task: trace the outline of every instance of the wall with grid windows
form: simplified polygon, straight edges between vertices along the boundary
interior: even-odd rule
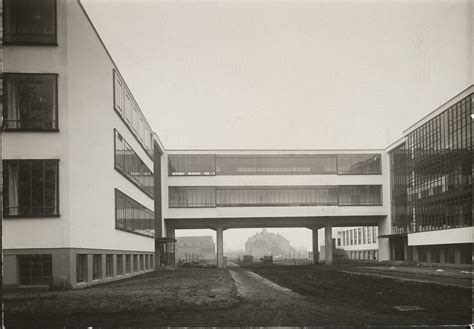
[[[384,178],[382,171],[382,163],[386,160],[382,152],[360,150],[348,152],[328,151],[187,151],[168,151],[166,167],[162,169],[162,176],[166,181],[167,190],[163,200],[165,218],[247,217],[326,216],[387,215],[385,197],[383,192]]]
[[[75,151],[70,153],[71,163],[71,173],[69,184],[75,188],[71,192],[71,245],[105,249],[127,249],[141,251],[154,251],[154,245],[152,220],[154,207],[153,198],[153,181],[149,179],[153,171],[152,151],[149,146],[151,139],[151,132],[142,127],[149,127],[142,113],[126,85],[124,79],[120,77],[122,89],[117,88],[116,81],[120,74],[102,43],[85,13],[78,2],[70,2],[68,6],[68,85],[69,91],[68,100],[71,113],[69,117],[71,147]],[[126,115],[121,115],[117,109],[117,99],[125,97],[118,92],[125,91],[129,101],[126,106]],[[130,201],[136,211],[125,212],[125,208],[120,207],[122,199]],[[141,212],[150,214],[149,219],[145,216],[140,216]],[[122,144],[116,142],[118,133]],[[122,194],[123,198],[117,198],[117,192]],[[132,106],[134,115],[130,117]]]
[[[35,19],[33,12],[42,16],[41,33],[25,33],[9,15],[6,23],[7,41],[4,48],[6,74],[2,84],[6,92],[4,99],[7,105],[5,113],[4,162],[7,169],[4,173],[5,219],[3,229],[6,267],[4,284],[9,286],[50,285],[55,280],[66,280],[75,288],[123,278],[152,270],[154,266],[154,194],[152,132],[136,101],[127,104],[122,115],[117,107],[118,89],[116,83],[120,78],[123,94],[134,99],[78,0],[40,0],[31,2],[31,7],[22,7],[26,2],[7,0],[8,13],[21,10],[24,23]],[[127,255],[133,268],[127,272]],[[31,31],[39,27],[31,25]]]

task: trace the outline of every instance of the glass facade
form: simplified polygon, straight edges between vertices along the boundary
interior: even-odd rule
[[[3,38],[3,43],[8,44],[19,44],[56,45],[56,0],[3,0],[4,25]]]
[[[305,175],[346,174],[354,175],[367,174],[381,174],[381,154],[375,154],[317,155],[203,155],[191,155],[177,154],[168,156],[169,170],[169,176],[203,176],[226,175]]]
[[[116,169],[145,193],[152,198],[154,197],[154,179],[153,174],[149,168],[145,164],[132,148],[118,132],[117,130],[114,130],[115,152],[115,160],[114,164]]]
[[[398,147],[390,152],[391,172],[392,206],[393,212],[392,227],[395,234],[438,230],[459,227],[472,226],[472,109],[473,95],[471,94],[408,134],[406,143]]]
[[[249,207],[260,206],[335,206],[339,205],[346,206],[377,206],[382,205],[381,185],[358,185],[356,186],[270,186],[252,187],[232,186],[182,187],[169,187],[169,208],[176,208]]]
[[[218,187],[216,190],[216,206],[221,207],[274,206],[298,206],[337,205],[337,187],[321,187]]]
[[[215,187],[169,187],[169,208],[193,208],[214,207],[216,206]]]
[[[372,174],[381,174],[381,154],[339,154],[337,157],[337,173],[340,175],[349,175]]]
[[[115,188],[116,224],[116,228],[122,230],[151,237],[154,237],[154,213],[152,211],[120,191]]]
[[[25,130],[29,131],[58,130],[57,92],[57,86],[58,74],[37,74],[15,73],[5,73],[3,82],[4,84],[4,102],[6,115],[4,119],[5,130]]]
[[[170,176],[211,176],[215,175],[215,155],[168,155],[168,171]]]
[[[16,216],[39,217],[59,215],[59,176],[58,174],[59,160],[3,160],[4,167],[3,178],[4,185],[3,187],[4,217]]]
[[[338,206],[375,206],[382,205],[382,185],[345,185],[343,186],[338,186]]]
[[[277,155],[273,156],[265,155],[249,155],[245,156],[241,155],[232,155],[226,156],[218,155],[216,158],[216,174],[221,175],[293,175],[332,174],[336,174],[337,166],[336,156],[328,155]]]

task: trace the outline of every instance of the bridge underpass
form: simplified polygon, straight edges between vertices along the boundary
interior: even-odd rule
[[[385,220],[386,216],[333,216],[323,217],[320,216],[316,217],[284,217],[226,218],[182,218],[164,219],[166,227],[167,237],[175,238],[175,230],[180,229],[210,229],[216,231],[217,267],[224,267],[224,250],[223,231],[234,228],[306,228],[312,230],[313,259],[313,263],[319,263],[318,240],[318,230],[324,227],[325,253],[324,263],[328,265],[332,264],[333,249],[332,240],[332,227],[378,226]]]

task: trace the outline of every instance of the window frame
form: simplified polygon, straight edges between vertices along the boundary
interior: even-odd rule
[[[9,132],[59,132],[59,102],[58,91],[59,73],[34,73],[30,72],[26,73],[9,72],[5,72],[0,75],[3,80],[3,113],[5,113],[3,124],[4,131]],[[7,84],[8,80],[13,80],[8,78],[12,76],[14,81],[18,77],[24,76],[36,77],[41,76],[49,76],[54,78],[55,89],[54,106],[54,112],[56,127],[54,128],[8,128],[7,125],[9,108],[8,107],[8,89]]]
[[[151,173],[151,177],[154,183],[154,173],[150,169],[140,157],[117,129],[114,129],[114,136],[113,134],[114,142],[114,169],[118,172],[129,181],[145,194],[152,199],[154,199],[154,185],[150,192],[145,189],[145,188],[131,178],[124,169],[122,170],[117,164],[117,154],[116,156],[117,146],[116,142],[117,140],[117,134],[123,141],[123,143],[127,145],[133,152],[136,157],[140,160],[142,165]]]
[[[51,0],[53,3],[53,16],[54,24],[53,41],[30,41],[26,40],[22,41],[14,40],[9,40],[5,36],[10,34],[7,32],[7,24],[8,2],[12,2],[16,0],[3,0],[2,8],[4,17],[3,18],[2,26],[3,30],[3,39],[2,41],[3,45],[7,45],[30,46],[58,46],[58,19],[57,0]],[[18,33],[9,33],[14,36]],[[43,33],[39,35],[44,35]]]
[[[130,230],[126,228],[127,226],[126,222],[130,219],[126,218],[125,217],[124,227],[119,227],[117,224],[118,220],[117,215],[118,215],[117,200],[117,195],[120,194],[131,200],[136,204],[142,207],[146,210],[147,210],[153,214],[153,216],[151,219],[154,226],[154,211],[153,211],[125,193],[120,190],[116,188],[114,190],[114,205],[115,211],[114,209],[115,217],[115,229],[118,230],[125,232],[139,235],[150,238],[155,238],[156,232],[152,235],[146,235],[148,234],[138,232],[131,229]],[[153,230],[155,229],[153,226]]]
[[[60,173],[59,175],[60,168],[59,163],[60,159],[5,159],[2,161],[3,171],[3,180],[6,172],[6,162],[14,161],[16,162],[39,161],[55,161],[57,169],[56,172],[56,178],[57,186],[56,184],[57,204],[57,214],[40,215],[34,214],[36,215],[11,215],[5,214],[7,207],[4,202],[3,206],[3,210],[2,214],[4,219],[29,218],[57,218],[61,217],[60,208],[61,210],[60,203]],[[4,197],[8,192],[3,191]],[[3,189],[5,189],[5,184],[3,184]],[[43,164],[43,171],[45,170]]]
[[[153,131],[148,123],[145,118],[141,109],[118,70],[115,68],[113,68],[112,80],[113,80],[112,88],[113,92],[113,109],[124,124],[131,133],[150,159],[153,161],[153,154],[154,150],[153,145]],[[126,116],[125,100],[122,100],[123,104],[123,108],[120,108],[117,103],[117,97],[118,87],[116,83],[118,81],[122,88],[128,95],[130,100],[131,113],[135,104],[138,116],[138,126],[135,132],[133,128],[131,122],[131,117],[127,119]],[[147,150],[145,139],[140,138],[139,133],[141,129],[145,131],[145,134],[150,134],[150,140],[151,148]],[[144,125],[140,126],[141,122]],[[125,95],[124,99],[127,97]]]

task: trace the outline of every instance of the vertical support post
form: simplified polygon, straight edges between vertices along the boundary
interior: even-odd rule
[[[318,247],[319,243],[318,238],[318,228],[313,228],[312,231],[312,239],[313,257],[313,264],[318,264],[319,262],[319,254]]]
[[[325,229],[325,261],[326,265],[331,265],[332,263],[333,248],[332,237],[332,225],[328,224],[326,224]]]
[[[377,237],[378,241],[378,245],[379,253],[378,251],[379,258],[378,256],[378,261],[389,261],[390,259],[390,247],[389,238],[386,237],[382,238]],[[382,235],[386,235],[390,234],[390,219],[387,215],[386,217],[378,221],[378,236]]]
[[[222,226],[218,226],[216,230],[217,234],[216,233],[217,245],[217,266],[218,268],[222,268],[223,266],[223,230]]]

